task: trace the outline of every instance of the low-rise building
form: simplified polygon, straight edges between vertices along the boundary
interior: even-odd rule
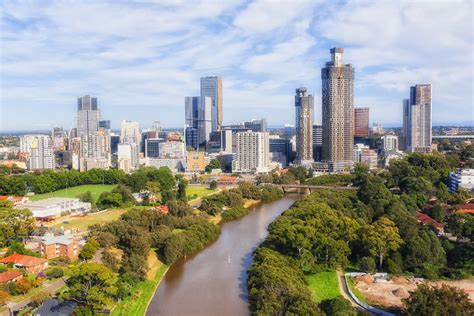
[[[423,213],[417,211],[416,213],[416,217],[417,221],[423,225],[426,225],[431,226],[437,230],[438,234],[443,235],[444,235],[444,225],[431,218],[431,217]]]
[[[455,192],[462,188],[472,192],[474,191],[474,169],[466,169],[456,172],[450,172],[449,175],[449,191],[451,192]]]
[[[78,257],[80,244],[78,239],[76,236],[68,234],[68,235],[55,236],[52,234],[47,234],[40,238],[38,242],[38,250],[43,257],[47,259],[50,259],[58,257],[65,257],[71,260],[76,260]]]
[[[187,171],[190,172],[204,172],[207,164],[206,160],[205,153],[201,151],[188,151],[186,156],[187,158]]]
[[[50,220],[61,216],[62,215],[70,213],[83,213],[89,211],[91,208],[91,203],[82,202],[77,198],[68,198],[54,197],[25,204],[15,207],[18,208],[24,208],[29,209],[33,213],[33,217],[40,220]]]
[[[12,264],[15,268],[24,270],[29,273],[38,273],[43,271],[48,268],[48,259],[39,258],[15,253],[0,260],[0,264],[5,265]]]
[[[23,205],[30,202],[29,198],[24,196],[0,196],[0,201],[4,201],[5,200],[13,203],[14,207],[15,206]]]
[[[0,284],[10,283],[11,282],[15,282],[19,281],[22,277],[22,272],[18,270],[10,270],[0,274]]]

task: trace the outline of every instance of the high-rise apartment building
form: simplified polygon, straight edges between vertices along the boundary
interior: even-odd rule
[[[77,131],[79,138],[81,134],[85,134],[98,131],[99,127],[100,115],[100,110],[98,109],[97,98],[93,98],[88,95],[78,98],[77,123]]]
[[[382,142],[382,145],[384,153],[385,152],[393,151],[397,151],[398,149],[398,137],[394,135],[385,135],[381,138]]]
[[[322,116],[323,138],[323,160],[328,163],[329,170],[333,171],[342,170],[353,165],[354,153],[353,143],[354,139],[354,68],[349,64],[343,64],[342,58],[344,50],[343,48],[333,48],[330,50],[331,56],[331,61],[327,62],[325,66],[321,71],[322,87]]]
[[[322,159],[322,125],[313,125],[313,157],[314,161],[321,161]]]
[[[314,105],[314,100],[312,95],[307,95],[307,90],[305,87],[296,88],[295,103],[296,149],[296,159],[297,163],[302,165],[310,163],[313,161],[313,127]]]
[[[432,89],[431,84],[417,84],[417,85],[410,87],[410,99],[403,102],[403,112],[404,118],[403,134],[407,151],[414,152],[431,152],[432,132]]]
[[[240,132],[236,134],[236,155],[232,169],[233,172],[270,172],[269,137],[269,132],[255,132],[249,131],[247,132]]]
[[[123,143],[134,143],[139,144],[141,140],[141,136],[139,127],[139,123],[134,121],[123,120],[121,123],[121,133],[120,135],[122,144]]]
[[[149,138],[145,140],[145,149],[144,151],[145,157],[156,158],[160,156],[159,144],[165,141],[161,138]]]
[[[212,101],[211,117],[212,123],[212,131],[220,131],[222,126],[223,118],[223,106],[222,91],[223,93],[222,84],[222,76],[207,76],[201,78],[201,97],[211,97]]]
[[[367,107],[364,107],[360,108],[354,108],[354,137],[360,137],[364,138],[369,136],[369,108]]]
[[[56,127],[52,129],[52,139],[53,147],[54,151],[61,151],[65,150],[66,144],[66,135],[62,127]]]
[[[164,142],[160,142],[159,145],[159,157],[162,158],[183,159],[185,158],[185,145],[183,142],[179,141],[168,141]]]
[[[204,144],[209,141],[209,136],[212,131],[212,97],[185,97],[185,116],[187,128],[188,127],[196,129],[197,133],[197,137],[198,145]],[[192,145],[190,142],[186,145]]]
[[[25,135],[20,137],[20,152],[26,154],[27,159],[26,161],[28,170],[45,169],[54,169],[54,158],[53,145],[51,137],[46,135]]]

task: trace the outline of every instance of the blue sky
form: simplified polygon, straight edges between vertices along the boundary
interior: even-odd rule
[[[418,83],[433,83],[433,121],[441,123],[474,121],[473,10],[471,1],[299,1],[295,0],[217,1],[184,1],[173,0],[142,2],[115,1],[3,1],[0,5],[1,16],[0,33],[1,42],[0,95],[0,130],[45,129],[55,126],[73,127],[77,96],[88,94],[98,97],[103,119],[111,119],[114,128],[124,119],[138,120],[142,127],[149,127],[154,120],[160,120],[165,127],[183,126],[184,96],[199,95],[199,77],[217,73],[223,76],[224,123],[233,123],[265,116],[271,126],[294,122],[294,89],[304,85],[315,97],[315,122],[321,121],[321,90],[320,69],[329,58],[329,47],[345,47],[344,62],[352,64],[356,68],[355,106],[370,106],[371,122],[401,123],[402,99],[408,96],[409,86]]]

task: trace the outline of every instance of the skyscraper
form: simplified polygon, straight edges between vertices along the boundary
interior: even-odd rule
[[[97,104],[97,98],[92,98],[88,95],[78,98],[77,124],[77,131],[79,138],[81,134],[92,133],[98,131],[100,118],[100,111]]]
[[[259,120],[254,119],[250,121],[244,122],[244,127],[251,130],[255,132],[267,132],[267,122],[265,118],[263,118]]]
[[[218,131],[221,129],[223,120],[223,111],[222,88],[222,76],[208,76],[201,78],[201,97],[211,97],[212,101],[212,112],[211,116],[212,124],[212,131]]]
[[[52,137],[53,147],[54,151],[60,151],[65,150],[66,143],[65,136],[66,135],[62,127],[54,127],[52,130]]]
[[[417,84],[417,85],[410,87],[410,99],[403,102],[403,111],[404,119],[403,134],[406,145],[406,149],[412,152],[431,152],[432,130],[432,89],[431,84]]]
[[[197,138],[198,146],[208,141],[212,130],[212,97],[186,97],[185,100],[186,126],[197,130]],[[188,145],[192,146],[192,144],[187,142],[187,146]]]
[[[333,171],[342,170],[348,167],[352,166],[354,157],[353,149],[354,131],[354,69],[351,65],[342,63],[343,48],[333,48],[330,50],[331,56],[331,61],[326,63],[326,67],[322,68],[321,72],[322,86],[322,115],[323,137],[323,160],[328,163],[329,170]]]
[[[296,149],[296,160],[298,164],[307,164],[313,161],[313,120],[314,100],[312,95],[307,95],[307,90],[305,87],[296,88],[295,103]]]
[[[369,135],[369,108],[367,107],[363,107],[361,108],[354,108],[354,137],[368,137]]]

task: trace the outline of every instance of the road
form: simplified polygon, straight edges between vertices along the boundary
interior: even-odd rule
[[[63,279],[60,279],[46,286],[41,293],[52,294],[53,294],[62,287],[65,286],[65,281],[64,283]],[[24,300],[14,304],[12,308],[13,311],[18,311],[23,308],[27,305],[32,301],[32,297],[29,297]],[[8,310],[1,313],[0,312],[0,316],[8,316],[9,314]]]
[[[348,300],[355,309],[360,312],[366,315],[374,315],[368,311],[364,308],[363,308],[354,300],[353,300],[348,291],[347,284],[344,275],[343,271],[340,269],[336,269],[337,276],[341,295],[347,300]]]

